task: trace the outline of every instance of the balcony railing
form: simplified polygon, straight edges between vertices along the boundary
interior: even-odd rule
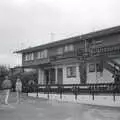
[[[89,48],[85,53],[85,50],[83,49],[78,49],[77,56],[81,56],[82,57],[83,56],[88,57],[95,56],[108,55],[108,56],[111,55],[116,55],[120,53],[120,45],[116,45],[112,46],[108,46],[95,48]]]
[[[52,60],[56,60],[61,59],[74,57],[77,55],[75,51],[70,51],[72,52],[64,52],[63,54],[51,56],[50,57],[51,62]]]
[[[42,59],[35,59],[31,61],[23,61],[23,66],[32,66],[30,65],[35,66],[42,64],[40,65],[46,64],[50,62],[50,59],[48,58],[44,58]]]
[[[95,56],[100,55],[109,55],[116,54],[120,53],[120,46],[109,46],[107,47],[95,48],[90,50],[91,55],[97,55]]]

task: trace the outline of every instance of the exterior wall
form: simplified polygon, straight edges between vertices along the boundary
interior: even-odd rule
[[[103,74],[103,78],[102,78],[104,82],[105,80],[105,83],[112,82],[114,82],[114,78],[112,76],[114,75],[108,71],[109,70],[104,69]]]
[[[63,68],[63,84],[79,84],[80,82],[80,77],[79,68],[79,64],[72,64],[74,65],[70,64],[72,65],[64,65]],[[67,78],[67,67],[70,66],[76,66],[76,77]]]
[[[44,84],[44,70],[40,68],[38,70],[38,84]]]
[[[120,64],[120,58],[116,58],[118,59],[114,59],[115,62],[119,64]]]
[[[80,78],[79,65],[76,61],[76,64],[64,65],[59,66],[58,64],[55,68],[55,70],[56,70],[58,69],[56,68],[62,67],[63,69],[63,84],[79,84],[80,82]],[[114,81],[112,77],[112,73],[107,70],[108,69],[103,69],[103,73],[97,72],[89,72],[89,62],[87,65],[87,83],[99,83],[112,82]],[[48,58],[42,59],[37,59],[37,51],[34,52],[34,60],[26,61],[24,61],[25,56],[23,52],[22,58],[22,62],[23,66],[29,66],[34,65],[32,66],[37,66],[41,64],[47,64],[52,61],[49,60],[50,55],[51,56],[53,56],[57,55],[57,48],[62,47],[63,47],[68,44],[65,43],[64,45],[59,45],[54,47],[54,46],[48,49]],[[100,46],[98,45],[97,47],[108,46],[111,45],[120,44],[120,34],[113,34],[115,35],[111,35],[97,38],[92,39],[96,41],[98,40],[102,41],[100,45]],[[72,65],[76,66],[76,77],[67,78],[67,68],[68,66],[72,66]],[[80,48],[84,48],[84,42],[80,40],[76,40],[72,43],[68,43],[74,45],[74,49],[75,51],[79,49]],[[45,77],[44,74],[44,70],[40,68],[38,70],[38,82],[39,84],[43,84],[45,79],[43,78]],[[120,59],[115,59],[117,60],[113,60],[116,62],[120,64]],[[56,71],[55,71],[56,75],[55,74],[56,79],[56,83],[57,83],[57,71]],[[93,41],[90,39],[86,42],[90,43],[91,42],[89,41]],[[71,53],[70,55],[69,53],[69,57],[73,57]],[[68,56],[67,54],[63,56],[66,56],[64,57]],[[60,64],[63,64],[61,61]],[[90,48],[91,44],[89,46]],[[59,58],[58,59],[59,61]]]
[[[40,64],[49,63],[50,62],[49,59],[52,55],[53,56],[57,55],[57,50],[59,47],[63,47],[64,49],[65,45],[69,45],[68,44],[64,44],[64,45],[57,46],[47,49],[48,51],[48,55],[47,53],[48,57],[49,58],[37,59],[37,52],[40,50],[33,52],[34,56],[33,54],[34,58],[34,60],[25,61],[25,53],[22,54],[22,62],[23,66],[37,65]],[[70,43],[74,45],[74,51],[73,52],[80,48],[83,48],[84,47],[83,43],[84,44],[83,42],[79,41],[78,42]],[[66,53],[62,53],[66,55],[63,56],[67,56],[67,54]]]
[[[116,34],[112,35],[101,37],[94,40],[101,40],[102,42],[102,46],[107,46],[111,45],[120,44],[120,34]]]
[[[89,62],[87,65],[87,83],[109,83],[114,82],[114,78],[112,76],[114,75],[108,71],[109,70],[103,69],[103,73],[98,72],[97,73],[95,69],[95,72],[89,72]]]

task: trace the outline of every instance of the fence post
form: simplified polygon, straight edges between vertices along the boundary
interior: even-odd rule
[[[27,85],[26,89],[27,97],[28,95],[28,87]]]
[[[62,99],[62,87],[60,85],[59,89],[60,95],[60,99]]]
[[[78,91],[76,85],[75,87],[75,100],[77,100],[77,93]]]
[[[49,100],[49,87],[47,86],[48,98]]]
[[[93,86],[92,89],[92,100],[94,100],[94,87],[96,86]]]
[[[36,88],[37,86],[37,90],[36,93],[37,91],[36,97],[38,97],[38,88],[39,88],[37,84]]]
[[[113,89],[113,100],[115,103],[115,98],[116,88],[117,88],[116,84],[112,85],[114,86]]]

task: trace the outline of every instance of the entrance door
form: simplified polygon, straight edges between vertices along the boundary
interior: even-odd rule
[[[45,73],[45,84],[48,84],[49,82],[49,70],[45,70],[44,75]]]
[[[51,84],[55,84],[55,70],[56,69],[52,68],[50,70],[50,77],[49,75],[50,79],[50,82]]]
[[[58,70],[57,73],[57,83],[59,84],[63,84],[63,69],[61,68],[56,69]]]

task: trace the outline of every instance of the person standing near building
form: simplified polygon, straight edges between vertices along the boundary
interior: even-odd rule
[[[17,99],[17,103],[20,103],[20,99],[22,90],[22,83],[19,77],[18,76],[16,83],[16,87]]]
[[[5,79],[2,84],[2,88],[4,92],[5,98],[4,100],[4,104],[8,105],[8,100],[10,92],[11,87],[12,89],[12,84],[11,80],[8,79],[8,76],[5,76]]]

